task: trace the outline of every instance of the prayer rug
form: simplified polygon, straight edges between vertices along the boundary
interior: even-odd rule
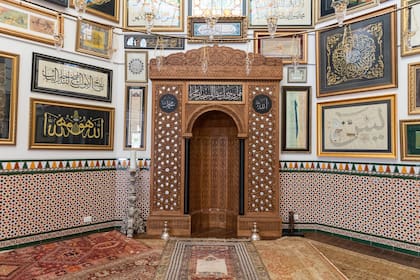
[[[161,261],[157,271],[155,279],[176,280],[213,280],[217,279],[224,280],[254,280],[258,279],[263,280],[270,279],[254,245],[251,241],[247,240],[196,239],[171,239],[167,243],[163,252]]]

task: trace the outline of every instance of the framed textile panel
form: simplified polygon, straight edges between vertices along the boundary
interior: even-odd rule
[[[16,138],[17,101],[18,89],[19,61],[19,55],[0,51],[0,144],[15,144]]]
[[[396,26],[396,15],[394,11],[395,7],[393,6],[388,8],[371,13],[352,21],[339,28],[330,29],[316,32],[317,57],[316,58],[317,70],[317,97],[389,88],[397,87]]]
[[[396,126],[395,106],[396,107],[395,95],[387,95],[383,96],[335,101],[320,103],[317,104],[317,121],[318,143],[318,156],[361,157],[390,158],[396,158],[395,144]]]
[[[114,108],[94,106],[80,104],[51,101],[31,98],[30,117],[31,122],[30,127],[30,149],[66,149],[113,150],[114,114]]]

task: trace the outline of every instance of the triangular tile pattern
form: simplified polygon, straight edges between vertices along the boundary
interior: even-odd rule
[[[28,160],[6,161],[0,161],[0,173],[19,172],[27,172],[50,171],[76,170],[101,169],[108,169],[117,168],[124,169],[129,167],[129,160],[124,158],[120,159],[109,159],[65,160]],[[150,159],[141,159],[143,158],[137,160],[137,167],[140,169],[149,169],[150,163]]]
[[[331,172],[358,174],[370,174],[378,176],[386,176],[391,177],[395,176],[406,177],[413,177],[418,178],[420,174],[420,165],[402,164],[394,165],[396,164],[372,163],[350,163],[338,162],[296,161],[280,161],[280,171],[292,171],[296,170],[303,171],[307,170],[310,171],[316,169],[320,171]]]

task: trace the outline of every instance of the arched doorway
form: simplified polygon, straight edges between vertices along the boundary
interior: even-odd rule
[[[237,218],[239,210],[239,139],[237,138],[238,130],[232,118],[224,112],[218,111],[209,111],[200,116],[195,122],[192,131],[192,137],[190,143],[190,178],[189,201],[191,220],[191,236],[212,237],[225,237],[236,236],[236,230]]]

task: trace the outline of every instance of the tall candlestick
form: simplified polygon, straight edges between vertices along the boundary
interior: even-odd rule
[[[137,165],[136,152],[137,151],[133,150],[130,153],[130,169],[135,170]]]

